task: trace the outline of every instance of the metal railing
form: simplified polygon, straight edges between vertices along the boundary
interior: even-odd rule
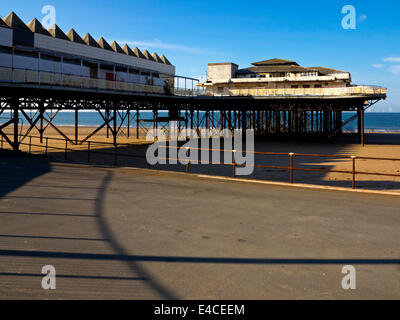
[[[161,95],[168,94],[183,96],[188,96],[205,95],[205,90],[197,87],[197,83],[188,87],[166,89],[163,85],[151,84],[146,84],[137,82],[121,81],[115,81],[103,79],[86,77],[85,76],[55,72],[51,72],[26,69],[0,67],[0,82],[16,84],[20,84],[64,87],[82,89],[103,90],[107,91],[140,93],[153,94],[157,94]],[[170,77],[176,82],[180,79],[188,80],[197,81],[199,80],[175,75]],[[152,80],[161,80],[163,79],[155,78]]]
[[[290,153],[246,151],[255,155],[276,156],[288,156],[289,166],[277,166],[261,164],[245,165],[257,168],[265,168],[289,171],[288,182],[294,185],[294,173],[297,171],[312,172],[335,173],[347,174],[351,176],[352,188],[356,190],[356,175],[368,175],[400,178],[400,174],[381,172],[359,171],[356,168],[357,160],[400,161],[400,158],[390,158],[368,157],[349,155],[348,156],[342,155],[316,154],[298,153],[288,152]],[[33,143],[32,139],[40,139],[40,136],[27,136],[29,142],[21,142],[20,145],[26,146],[28,150],[28,154],[33,154],[32,147],[40,148],[42,154],[47,157],[52,150],[62,152],[64,160],[69,160],[69,152],[75,152],[86,153],[86,161],[88,164],[92,163],[92,155],[103,155],[112,156],[114,160],[113,165],[119,166],[119,159],[124,158],[131,158],[146,159],[146,156],[138,154],[123,154],[118,151],[125,147],[133,147],[138,145],[126,143],[122,143],[114,145],[113,143],[92,141],[81,141],[73,146],[79,146],[79,149],[70,148],[71,142],[65,139],[57,138],[44,137],[42,143],[38,144]],[[349,160],[351,167],[349,170],[323,169],[319,168],[301,168],[295,166],[295,159],[302,157],[324,158]],[[195,164],[223,165],[232,167],[232,177],[236,178],[236,168],[244,165],[236,162],[236,150],[214,149],[204,148],[184,147],[185,151],[186,159],[168,158],[158,158],[169,161],[180,161],[184,160],[185,170],[189,174],[191,162],[190,155],[192,150],[204,151],[214,151],[228,153],[232,153],[232,162],[228,163],[196,160]],[[49,144],[49,141],[65,141],[65,145],[56,147]],[[101,151],[101,148],[93,148],[93,146],[102,147],[108,147],[114,151],[110,152]],[[175,146],[159,146],[165,148],[170,149],[174,148],[179,150],[183,147]],[[0,150],[4,150],[4,139],[1,135],[0,146]],[[146,161],[148,168],[151,169],[151,165]]]
[[[260,97],[291,96],[314,96],[331,97],[336,96],[340,97],[351,96],[386,96],[387,90],[388,89],[376,86],[352,86],[350,87],[341,87],[335,88],[331,87],[323,88],[290,88],[268,89],[258,88],[260,89],[237,89],[225,88],[220,92],[216,89],[207,89],[207,96],[256,96]]]

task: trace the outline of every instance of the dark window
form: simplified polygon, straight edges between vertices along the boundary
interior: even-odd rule
[[[8,47],[0,46],[0,53],[12,54],[12,48]]]
[[[321,84],[318,84],[314,85],[314,88],[322,88],[322,85]]]
[[[159,74],[157,73],[152,73],[152,77],[157,78],[159,78]]]
[[[303,88],[310,88],[310,85],[303,85]]]
[[[122,67],[118,67],[118,65],[115,69],[116,72],[125,72],[126,73],[127,72],[127,68]]]
[[[102,70],[114,71],[112,70],[114,70],[113,66],[109,65],[105,65],[103,64],[100,66]]]
[[[296,85],[292,85],[291,88],[298,88],[300,86]]]
[[[42,60],[46,60],[56,62],[61,62],[61,58],[59,57],[45,54],[41,54],[41,58]]]
[[[68,58],[64,58],[63,61],[63,63],[69,64],[78,65],[80,66],[81,64],[81,60],[77,59]]]
[[[150,76],[150,72],[141,72],[141,75],[146,76]]]
[[[135,69],[129,69],[129,73],[132,74],[139,74],[140,73],[139,70]]]
[[[16,50],[14,51],[15,55],[28,57],[37,58],[38,58],[38,53],[26,51],[20,50]]]

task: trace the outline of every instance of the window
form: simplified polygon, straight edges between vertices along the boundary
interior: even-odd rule
[[[310,88],[310,85],[303,85],[303,88]]]
[[[316,84],[315,83],[314,88],[322,88],[322,85],[320,84]]]
[[[141,72],[139,70],[135,69],[129,69],[129,73],[132,74],[138,74]]]
[[[0,46],[0,53],[3,53],[12,54],[12,48],[8,47]]]
[[[81,63],[81,60],[79,59],[68,58],[64,58],[63,61],[63,63],[75,65],[79,65],[80,67]]]
[[[126,73],[127,72],[127,68],[122,67],[118,66],[116,68],[115,66],[115,71],[118,72],[125,72]]]
[[[298,88],[300,86],[296,85],[292,85],[291,88]]]
[[[56,62],[61,62],[61,58],[56,56],[45,54],[41,54],[40,58],[43,60],[51,61]]]
[[[16,50],[14,51],[15,55],[28,57],[37,58],[38,58],[38,53],[34,52],[25,51],[21,50]]]

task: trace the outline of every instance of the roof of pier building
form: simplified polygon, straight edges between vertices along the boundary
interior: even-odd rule
[[[291,72],[292,73],[313,72],[317,72],[322,75],[334,74],[337,73],[349,73],[345,71],[323,67],[304,67],[300,66],[297,62],[283,59],[273,58],[275,59],[271,59],[252,63],[253,67],[246,68],[238,70],[237,73],[239,75],[253,74],[268,73]]]
[[[127,44],[122,47],[114,40],[111,45],[102,37],[97,41],[88,33],[82,38],[73,28],[66,35],[57,24],[55,24],[47,30],[43,26],[35,17],[29,24],[25,24],[17,15],[15,12],[12,12],[5,17],[0,19],[0,27],[26,31],[68,41],[85,45],[117,53],[135,57],[160,64],[161,65],[166,65],[173,66],[163,53],[160,57],[157,53],[150,54],[146,49],[143,53],[138,47],[132,50]]]

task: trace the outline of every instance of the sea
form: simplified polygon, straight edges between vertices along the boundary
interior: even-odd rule
[[[365,130],[368,132],[400,132],[400,113],[390,112],[365,112]],[[102,124],[103,120],[98,112],[88,111],[79,111],[79,122],[80,126],[94,127]],[[73,126],[75,119],[75,113],[70,111],[62,111],[54,118],[53,123],[59,126]],[[10,120],[10,111],[5,111],[0,116],[0,125]],[[357,127],[357,120],[355,120],[345,125],[344,130],[354,131]],[[152,119],[152,112],[141,111],[140,118],[143,119]],[[343,112],[343,119],[344,122],[355,114],[354,112]],[[20,114],[20,124],[29,125],[25,118]],[[168,112],[160,111],[159,116],[164,117],[168,116]],[[218,113],[215,113],[215,117],[218,119]],[[133,121],[132,126],[136,126],[135,121]],[[34,112],[28,112],[28,114],[34,114]],[[201,118],[204,113],[200,113]]]

